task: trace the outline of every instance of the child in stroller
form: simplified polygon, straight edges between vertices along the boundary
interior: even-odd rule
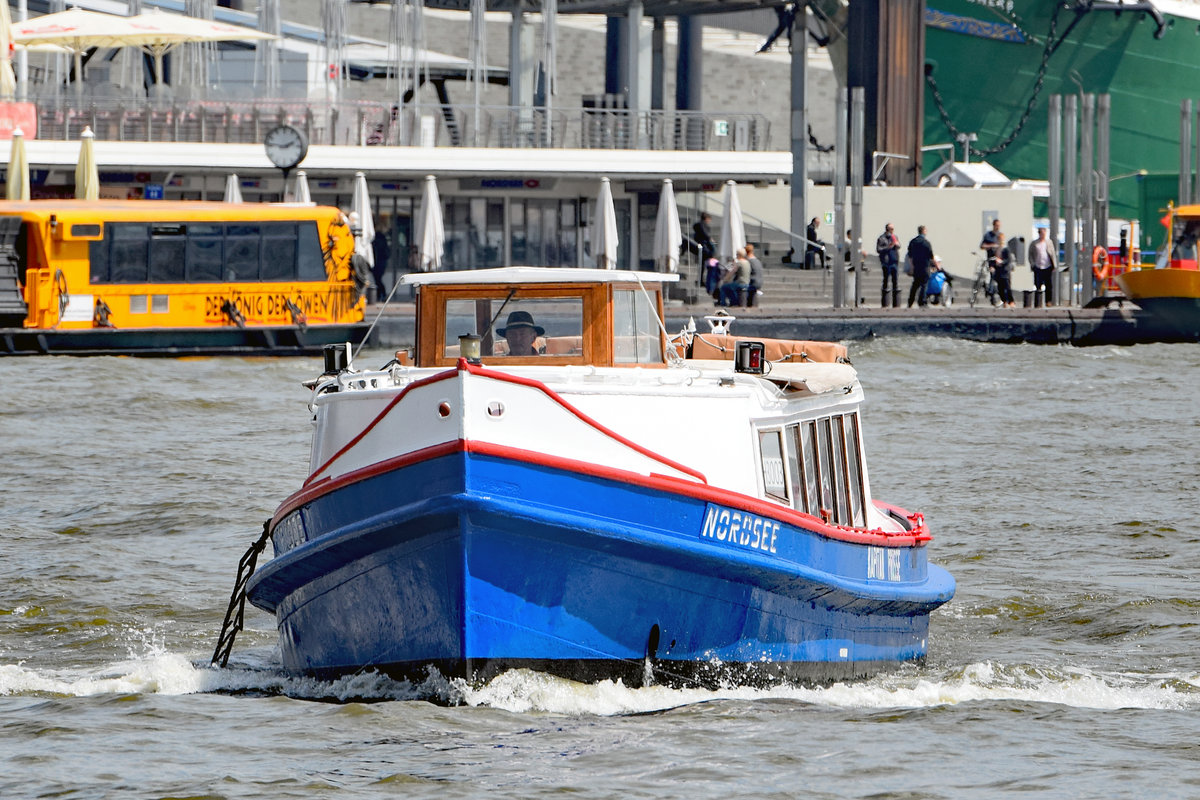
[[[948,308],[952,303],[952,278],[942,267],[941,258],[935,255],[928,280],[925,287],[926,301],[933,306],[939,304]]]

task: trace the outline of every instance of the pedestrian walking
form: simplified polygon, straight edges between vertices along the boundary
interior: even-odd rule
[[[927,305],[926,292],[926,287],[934,257],[934,252],[932,246],[926,236],[926,226],[922,225],[918,227],[918,234],[909,243],[907,249],[907,257],[911,264],[912,270],[911,274],[912,280],[907,306],[911,309],[915,300],[921,308]]]
[[[699,220],[693,226],[693,239],[700,250],[701,262],[707,264],[708,260],[716,257],[716,245],[712,237],[710,228],[711,216],[706,212],[702,212]]]

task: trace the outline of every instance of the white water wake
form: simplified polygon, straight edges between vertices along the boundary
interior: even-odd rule
[[[1044,703],[1091,709],[1146,709],[1179,710],[1200,708],[1200,674],[1099,673],[1077,668],[1049,668],[1018,664],[976,663],[934,673],[927,669],[909,668],[863,681],[818,687],[783,685],[766,688],[674,689],[662,686],[634,688],[612,681],[584,684],[526,670],[509,671],[478,688],[434,674],[421,684],[394,680],[372,672],[328,681],[290,676],[271,666],[219,669],[180,654],[153,650],[101,669],[36,669],[20,664],[0,664],[0,696],[86,697],[103,695],[150,694],[178,695],[208,693],[274,695],[333,702],[419,700],[495,708],[517,713],[542,713],[573,716],[651,713],[688,705],[724,700],[750,701],[784,699],[837,709],[915,709],[975,702]]]

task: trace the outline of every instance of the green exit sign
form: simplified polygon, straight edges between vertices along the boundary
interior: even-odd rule
[[[714,136],[721,137],[729,136],[729,124],[727,120],[714,120],[713,126]]]

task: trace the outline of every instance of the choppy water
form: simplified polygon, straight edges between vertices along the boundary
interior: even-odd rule
[[[415,687],[368,676],[332,684],[289,678],[277,671],[272,619],[252,608],[228,671],[207,667],[239,558],[275,505],[304,475],[308,430],[302,381],[319,371],[316,360],[0,359],[0,797],[155,798],[513,797],[673,797],[956,798],[1032,797],[1185,798],[1200,796],[1200,617],[1197,449],[1200,348],[1190,345],[1079,349],[905,339],[851,345],[868,397],[865,426],[873,487],[879,497],[924,511],[936,536],[930,553],[959,580],[956,600],[933,616],[928,663],[863,683],[816,689],[691,691],[580,684],[513,672],[478,690],[437,682]]]

